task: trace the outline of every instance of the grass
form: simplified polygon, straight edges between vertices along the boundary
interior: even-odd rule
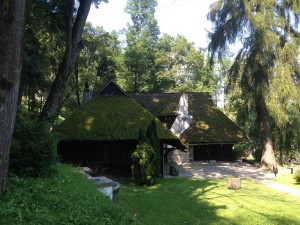
[[[119,180],[121,187],[118,198],[118,205],[114,203],[96,191],[95,186],[82,176],[77,169],[67,165],[59,164],[57,174],[51,178],[21,178],[14,176],[10,176],[7,195],[0,203],[0,225],[49,224],[68,224],[97,225],[106,224],[117,225],[121,224],[168,225],[188,224],[192,225],[207,224],[228,224],[232,225],[243,224],[300,224],[300,199],[282,193],[250,180],[242,180],[242,189],[235,191],[227,189],[227,179],[208,180],[179,178],[173,179],[159,179],[156,185],[148,187],[137,186],[129,180]]]
[[[279,174],[278,177],[274,178],[275,181],[280,183],[283,184],[294,187],[295,188],[296,188],[300,189],[300,183],[298,182],[296,182],[295,178],[295,174],[297,169],[294,169],[294,173],[292,175],[291,173]],[[298,170],[300,170],[299,167]]]
[[[58,172],[53,178],[20,178],[15,176],[11,176],[8,185],[8,192],[2,201],[0,200],[0,225],[35,224],[39,225],[44,224],[52,224],[56,225],[65,224],[99,225],[104,224],[134,224],[134,219],[130,213],[113,203],[107,198],[101,194],[96,190],[94,185],[80,174],[78,170],[68,165],[58,164]]]
[[[235,191],[227,189],[227,179],[206,180],[177,178],[175,179],[159,179],[156,185],[149,187],[142,187],[134,185],[131,181],[125,180],[119,181],[122,187],[119,194],[119,204],[128,209],[141,224],[162,225],[166,224],[170,225],[185,224],[197,225],[202,224],[228,224],[232,225],[236,224],[270,224],[274,225],[278,224],[300,224],[300,199],[295,197],[289,196],[251,180],[242,180],[242,189]]]

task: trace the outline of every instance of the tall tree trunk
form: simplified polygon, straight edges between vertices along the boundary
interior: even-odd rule
[[[76,87],[76,91],[77,103],[79,107],[81,104],[80,98],[79,87],[79,72],[78,65],[78,61],[76,61],[75,65],[75,69],[74,74],[75,72],[75,79],[76,85],[75,89]]]
[[[12,0],[8,1],[0,1],[0,47],[1,51],[0,56],[0,198],[4,196],[6,189],[8,171],[10,147],[16,113],[21,75],[22,59],[22,43],[25,8],[25,0]]]
[[[81,0],[76,17],[74,24],[73,21],[73,15],[75,3],[75,0],[70,1],[66,1],[67,7],[67,13],[66,11],[67,19],[67,33],[66,48],[63,60],[60,64],[54,81],[51,87],[50,92],[48,96],[44,106],[39,116],[41,120],[42,119],[47,119],[52,117],[59,113],[64,97],[65,91],[69,83],[70,79],[72,75],[72,71],[76,60],[80,52],[83,48],[83,45],[81,39],[85,23],[91,6],[92,0]]]
[[[260,88],[257,88],[255,99],[255,103],[257,115],[258,122],[260,127],[259,127],[262,145],[262,151],[261,164],[266,166],[269,167],[276,164],[276,160],[274,151],[273,146],[272,134],[269,122],[269,118],[268,111],[266,106],[265,99]]]

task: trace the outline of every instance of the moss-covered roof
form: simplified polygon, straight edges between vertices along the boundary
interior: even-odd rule
[[[104,141],[133,140],[135,141],[139,139],[141,131],[145,133],[147,128],[154,119],[156,122],[156,127],[159,139],[165,143],[173,145],[177,147],[184,148],[181,143],[180,140],[157,119],[152,114],[146,110],[132,98],[121,96],[103,96],[101,97],[95,97],[75,112],[68,118],[60,124],[55,127],[54,132],[58,134],[61,139],[70,141],[75,140]]]
[[[177,115],[177,108],[181,94],[179,93],[157,93],[153,94],[135,93],[130,93],[132,94],[127,94],[127,95],[132,97],[151,113],[156,116],[173,115]]]
[[[245,142],[248,140],[246,134],[216,106],[214,105],[209,93],[199,92],[194,93],[190,92],[188,93],[188,104],[189,114],[193,116],[193,121],[190,127],[182,133],[180,137],[183,142],[188,143],[236,143]],[[168,93],[166,94],[130,94],[130,96],[136,99],[139,103],[156,116],[167,115],[172,115],[176,114],[176,110],[178,105],[181,94],[177,93]]]

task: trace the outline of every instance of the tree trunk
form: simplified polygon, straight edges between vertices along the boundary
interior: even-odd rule
[[[76,60],[80,52],[83,48],[81,38],[88,14],[91,6],[92,0],[85,0],[79,1],[80,3],[74,24],[73,21],[73,16],[75,1],[73,0],[71,1],[66,1],[67,7],[66,18],[67,16],[67,33],[66,48],[63,60],[60,64],[54,82],[51,87],[50,92],[48,96],[44,106],[39,116],[41,120],[42,119],[48,119],[56,115],[60,110],[64,97],[65,91],[69,83],[70,79],[72,75],[72,71]]]
[[[274,151],[273,146],[272,134],[270,126],[269,121],[268,111],[266,106],[265,99],[259,87],[256,92],[255,101],[256,110],[257,114],[257,118],[259,123],[259,127],[262,145],[262,151],[261,164],[270,168],[274,165],[276,165],[276,160]]]
[[[6,190],[6,186],[8,171],[10,147],[16,113],[21,75],[22,59],[22,43],[25,8],[25,0],[11,0],[9,1],[0,1],[0,47],[1,51],[0,56],[0,198],[4,196]]]
[[[77,103],[79,107],[81,104],[80,98],[79,87],[79,73],[78,64],[78,60],[75,64],[75,75],[76,81],[75,79],[76,85],[76,91]]]

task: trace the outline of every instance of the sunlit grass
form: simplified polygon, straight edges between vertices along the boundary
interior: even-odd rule
[[[294,169],[294,173],[292,175],[291,173],[279,174],[279,176],[273,179],[275,180],[275,181],[280,183],[283,184],[294,187],[295,188],[296,188],[300,189],[300,183],[296,182],[295,177],[295,173],[298,168],[296,169]]]
[[[300,224],[300,199],[295,197],[289,196],[260,184],[250,180],[242,180],[242,189],[236,191],[227,189],[227,179],[208,180],[190,179],[179,179],[161,179],[154,187],[139,187],[130,182],[125,180],[121,181],[122,187],[119,196],[119,204],[127,208],[142,224],[156,225],[189,224],[273,224]]]

